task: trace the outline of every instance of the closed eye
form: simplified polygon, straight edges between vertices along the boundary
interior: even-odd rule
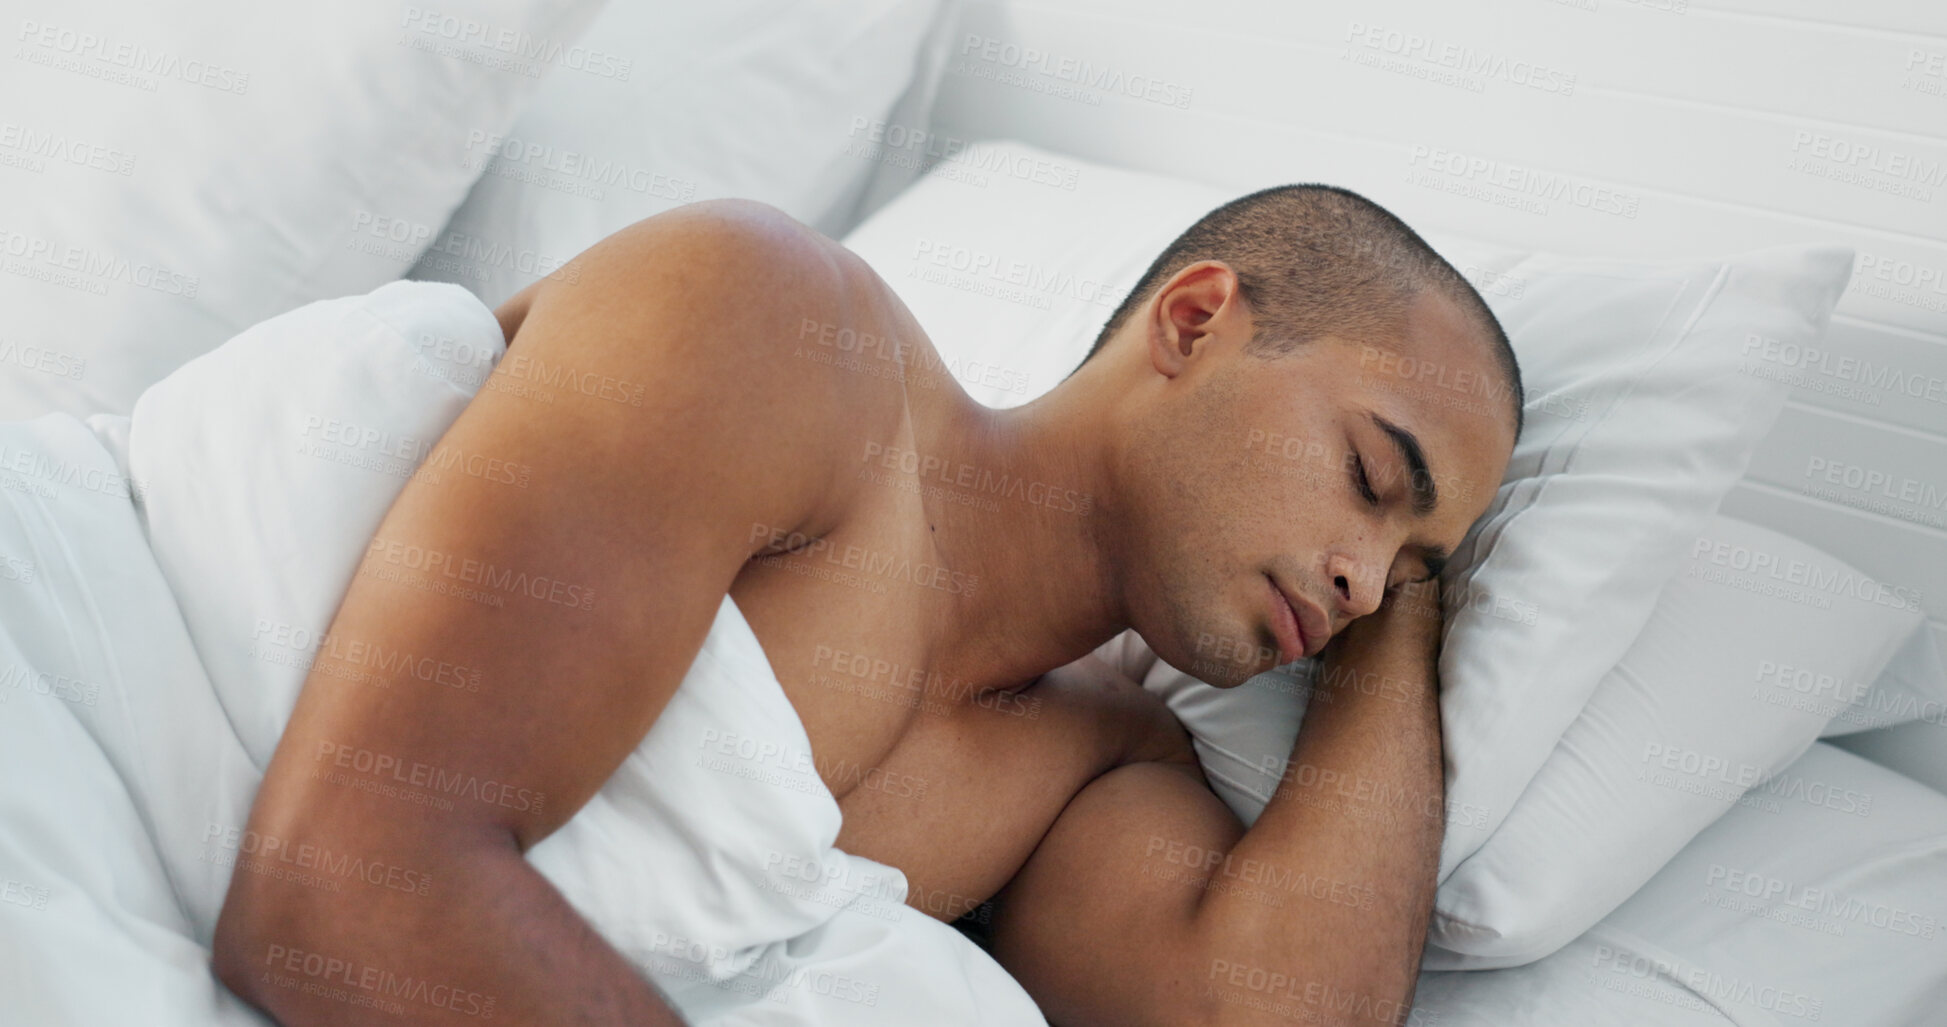
[[[1380,505],[1378,498],[1370,483],[1362,456],[1355,454],[1354,462],[1356,486],[1359,493],[1369,506],[1376,508]]]

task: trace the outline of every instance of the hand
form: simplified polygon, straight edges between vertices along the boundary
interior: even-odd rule
[[[1319,656],[1328,668],[1348,661],[1358,666],[1376,666],[1379,660],[1390,661],[1404,657],[1414,663],[1429,665],[1437,663],[1444,626],[1440,581],[1436,578],[1423,582],[1409,582],[1388,589],[1379,609],[1372,614],[1353,620],[1330,641]],[[1437,673],[1433,682],[1437,689]]]

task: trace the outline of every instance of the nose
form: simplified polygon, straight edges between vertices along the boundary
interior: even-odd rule
[[[1340,553],[1329,557],[1327,568],[1333,590],[1336,607],[1333,618],[1339,628],[1352,619],[1375,612],[1383,602],[1387,573],[1387,565],[1360,560],[1354,555]]]

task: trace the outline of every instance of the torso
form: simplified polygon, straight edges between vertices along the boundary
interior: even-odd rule
[[[918,473],[864,455],[912,449],[943,403],[962,397],[926,336],[881,280],[867,270],[863,286],[882,296],[852,327],[859,338],[898,339],[912,347],[900,356],[888,345],[856,356],[856,364],[842,367],[843,351],[810,338],[779,354],[780,363],[819,362],[845,388],[859,391],[861,408],[881,407],[903,390],[901,418],[873,426],[847,425],[861,459],[845,518],[817,539],[786,539],[794,548],[750,560],[729,590],[763,646],[810,739],[816,768],[844,814],[838,847],[900,868],[909,879],[908,905],[946,921],[976,908],[1013,875],[1071,795],[1109,766],[1103,747],[1103,721],[1149,699],[1137,688],[1121,700],[1069,681],[972,681],[943,670],[932,659],[936,630],[957,596],[982,584],[959,567],[945,566],[935,545],[936,525]]]
[[[843,396],[846,416],[819,428],[838,434],[836,451],[859,454],[858,465],[834,478],[832,508],[816,531],[780,538],[745,564],[728,590],[758,639],[807,733],[816,770],[843,813],[838,847],[901,869],[909,883],[908,905],[946,921],[975,909],[1013,876],[1072,795],[1128,755],[1115,724],[1151,723],[1161,704],[1126,679],[1060,673],[1030,681],[970,681],[942,670],[934,648],[961,592],[982,584],[940,561],[936,497],[924,491],[917,472],[867,457],[927,445],[953,403],[969,403],[911,314],[870,268],[835,242],[822,240],[845,272],[847,325],[779,342],[769,371]],[[524,316],[532,289],[496,311],[510,339]],[[770,298],[795,310],[822,308],[786,291]],[[1194,762],[1184,741],[1162,743],[1172,759]]]

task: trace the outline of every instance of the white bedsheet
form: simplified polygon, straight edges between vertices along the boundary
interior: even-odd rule
[[[1778,776],[1751,790],[1615,911],[1569,945],[1534,963],[1506,969],[1433,972],[1421,976],[1416,1023],[1433,1027],[1789,1027],[1942,1027],[1947,1018],[1947,796],[1827,743],[1818,743]]]
[[[245,462],[197,467],[193,480],[168,480],[188,468],[143,463],[144,433],[205,432],[210,410],[248,408],[234,389],[275,389],[275,380],[238,381],[236,375],[257,363],[213,358],[190,364],[173,377],[177,400],[85,425],[62,413],[0,426],[0,780],[0,987],[10,1015],[37,1025],[261,1023],[207,972],[207,947],[232,867],[249,846],[237,838],[261,774],[252,752],[265,752],[288,699],[277,694],[301,669],[288,661],[219,659],[227,674],[255,675],[219,690],[205,664],[213,649],[247,650],[251,638],[193,629],[202,603],[176,595],[237,590],[239,573],[284,596],[341,592],[364,548],[355,531],[322,541],[306,561],[185,561],[185,554],[241,551],[237,526],[218,517],[159,519],[174,495],[252,495],[248,518],[273,518],[333,499],[231,480],[262,470]],[[1043,1025],[1029,997],[992,959],[953,929],[903,905],[907,882],[896,869],[835,849],[840,810],[810,765],[808,740],[747,623],[727,596],[697,661],[654,728],[592,801],[528,857],[696,1025]],[[490,331],[498,353],[498,329],[463,289],[406,284],[387,288],[394,347],[411,357],[418,332]],[[355,300],[311,305],[261,325],[230,343],[329,352]],[[266,459],[324,466],[266,423],[254,437]],[[304,604],[291,627],[322,634],[334,602]],[[142,510],[130,500],[128,453],[141,476]],[[367,474],[359,481],[396,491],[403,477]],[[199,546],[180,545],[184,532],[202,533]]]
[[[257,778],[227,725],[131,506],[121,468],[87,428],[64,413],[0,426],[0,614],[0,840],[0,990],[9,1022],[25,1024],[240,1024],[262,1022],[209,975],[206,945],[226,873],[197,858],[206,824],[243,815]]]

